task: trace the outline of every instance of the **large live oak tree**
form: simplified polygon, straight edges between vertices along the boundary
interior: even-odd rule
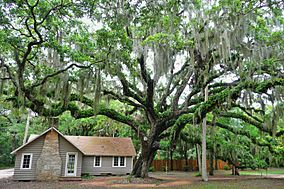
[[[272,101],[273,107],[281,102],[283,98],[281,91],[284,84],[283,55],[283,27],[282,10],[284,4],[280,1],[236,1],[232,4],[226,1],[218,2],[194,1],[190,2],[176,1],[118,1],[114,2],[96,1],[28,1],[6,2],[1,3],[0,59],[1,93],[16,106],[25,106],[45,117],[56,117],[69,110],[74,118],[82,118],[103,115],[130,126],[136,133],[141,142],[141,151],[134,167],[133,174],[139,177],[147,177],[149,167],[159,146],[159,141],[171,133],[174,141],[187,123],[199,124],[206,114],[213,112],[222,117],[230,117],[242,120],[271,135],[279,136],[283,135],[283,130],[278,131],[274,123],[268,126],[263,118],[267,101]],[[112,109],[107,106],[108,99],[115,99],[125,106],[120,109]],[[204,88],[208,85],[210,98],[204,103]],[[230,130],[234,129],[217,121],[216,125]],[[244,114],[231,112],[231,108],[239,108]]]

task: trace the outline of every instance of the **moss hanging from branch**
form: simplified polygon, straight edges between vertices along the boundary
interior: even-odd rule
[[[101,72],[100,68],[97,68],[95,71],[95,83],[94,98],[93,108],[95,113],[98,111],[99,103],[100,103],[101,93]]]

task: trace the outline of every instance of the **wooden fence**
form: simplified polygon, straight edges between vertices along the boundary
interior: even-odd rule
[[[188,159],[186,165],[186,160],[172,160],[173,166],[173,171],[194,171],[198,170],[198,165],[197,160],[192,159]],[[167,168],[168,172],[171,168],[170,160],[153,160],[153,161],[152,165],[155,171],[166,171]],[[228,166],[228,163],[225,162],[221,160],[217,160],[217,163],[214,159],[214,168],[216,169],[220,169],[220,170],[224,169],[225,164],[226,165]],[[209,162],[207,159],[207,167],[209,167]]]

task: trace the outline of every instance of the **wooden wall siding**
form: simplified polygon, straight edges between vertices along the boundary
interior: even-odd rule
[[[45,136],[46,135],[42,136],[35,141],[29,144],[23,148],[19,150],[16,154],[15,164],[14,175],[14,180],[35,180],[36,178],[36,164],[39,157],[41,153],[44,142],[44,138]],[[31,169],[26,170],[20,169],[21,163],[22,153],[32,153],[33,155],[32,160]]]
[[[65,176],[66,157],[66,153],[69,152],[76,152],[78,153],[77,166],[77,171],[76,176],[79,177],[81,176],[82,160],[82,153],[76,148],[65,139],[63,137],[59,136],[59,151],[62,162],[61,171],[61,175],[64,176]]]
[[[155,171],[165,171],[165,170],[167,166],[167,170],[170,171],[170,160],[154,160],[152,164],[152,167],[153,165]],[[173,160],[173,170],[176,171],[184,171],[186,167],[186,160]],[[191,171],[197,171],[198,169],[198,165],[197,160],[189,159],[188,162],[188,170]],[[229,164],[221,160],[218,160],[217,163],[218,169],[224,169],[224,166]],[[209,162],[207,159],[207,167],[209,167]],[[214,168],[216,164],[216,161],[214,161]]]
[[[112,163],[113,157],[103,157],[101,158],[102,162],[101,163],[101,167],[94,167],[94,156],[83,156],[82,169],[82,173],[84,173],[92,175],[98,175],[110,173],[115,174],[130,174],[132,170],[132,157],[126,157],[126,167],[112,167]]]

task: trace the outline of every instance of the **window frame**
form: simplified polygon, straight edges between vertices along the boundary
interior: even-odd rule
[[[112,167],[126,167],[126,156],[113,156],[112,165]],[[114,161],[115,157],[118,157],[118,166],[116,166],[114,165]],[[124,159],[124,166],[121,166],[121,157],[125,158]]]
[[[102,157],[100,156],[94,156],[94,162],[93,167],[101,167],[102,165]],[[96,157],[97,157],[101,158],[99,160],[99,166],[96,165]]]
[[[32,163],[33,153],[22,153],[21,162],[20,169],[23,170],[30,170],[32,167]],[[30,157],[29,163],[29,167],[27,168],[23,168],[24,158],[25,155],[29,155]]]

